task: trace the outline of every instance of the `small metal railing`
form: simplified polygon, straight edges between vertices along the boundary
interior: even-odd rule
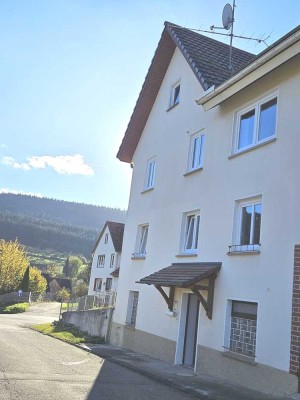
[[[228,249],[228,253],[233,253],[252,252],[259,252],[261,244],[260,243],[258,244],[235,245],[232,245],[228,246],[229,250]]]
[[[85,311],[95,309],[108,308],[112,308],[115,306],[116,298],[116,292],[100,292],[95,295],[88,295],[77,298],[73,298],[68,301],[66,309],[63,311]]]

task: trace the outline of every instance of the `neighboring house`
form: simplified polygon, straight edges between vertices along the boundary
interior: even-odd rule
[[[57,298],[56,297],[57,292],[64,288],[68,290],[70,294],[72,291],[72,283],[71,279],[65,278],[52,277],[49,273],[42,273],[42,276],[46,279],[47,283],[46,293],[50,293],[53,299]]]
[[[122,247],[124,228],[124,224],[122,223],[107,221],[102,230],[97,240],[93,250],[93,257],[88,294],[91,295],[106,291],[117,292],[120,261]]]
[[[297,374],[299,370],[300,316],[300,244],[299,172],[300,168],[300,26],[256,56],[233,48],[233,74],[228,68],[229,46],[167,22],[118,153],[119,160],[133,164],[133,175],[124,238],[118,295],[110,342],[122,347],[135,350],[167,361],[192,367],[197,372],[204,372],[259,390],[279,394],[297,391]]]

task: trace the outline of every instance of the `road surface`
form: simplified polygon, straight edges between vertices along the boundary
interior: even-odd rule
[[[44,303],[31,306],[29,311],[23,314],[7,315],[0,315],[0,400],[52,400],[56,399],[69,400],[145,400],[149,399],[178,400],[191,400],[193,397],[171,388],[139,374],[90,354],[78,348],[29,329],[32,324],[51,322],[59,317],[59,303]]]

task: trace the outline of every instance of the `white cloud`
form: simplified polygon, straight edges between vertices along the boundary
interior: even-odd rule
[[[89,164],[85,163],[83,155],[77,154],[72,155],[58,156],[34,156],[27,158],[27,163],[19,163],[15,161],[12,157],[5,157],[2,159],[2,163],[17,169],[22,169],[26,171],[33,169],[41,169],[52,168],[56,172],[60,174],[92,175],[94,174],[94,170]]]
[[[45,197],[43,195],[38,193],[26,192],[22,191],[14,190],[7,188],[0,188],[0,194],[9,194],[7,193],[13,194],[17,194],[33,196],[41,198]]]

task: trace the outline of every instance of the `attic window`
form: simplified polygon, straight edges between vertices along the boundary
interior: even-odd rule
[[[178,104],[179,104],[180,98],[180,80],[177,80],[171,87],[170,100],[169,109],[173,107]]]

